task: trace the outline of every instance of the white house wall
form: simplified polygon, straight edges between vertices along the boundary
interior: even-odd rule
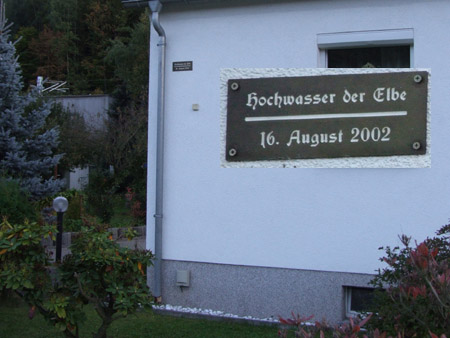
[[[450,218],[448,198],[450,194],[450,121],[448,117],[450,73],[447,60],[450,54],[449,25],[450,2],[409,0],[315,1],[310,0],[226,8],[192,9],[187,4],[184,10],[163,10],[160,21],[167,34],[166,108],[164,180],[163,259],[167,260],[343,272],[372,273],[379,267],[380,245],[398,245],[397,235],[405,233],[419,240],[431,235]],[[411,169],[345,169],[221,168],[220,76],[222,68],[316,68],[319,61],[317,34],[405,28],[414,29],[414,67],[431,69],[431,168]],[[154,173],[157,58],[156,33],[152,30],[151,53],[149,140],[148,215],[154,215]],[[172,62],[193,60],[193,71],[172,72]],[[149,217],[147,246],[154,248],[153,219]],[[199,104],[199,111],[193,111],[192,104]]]

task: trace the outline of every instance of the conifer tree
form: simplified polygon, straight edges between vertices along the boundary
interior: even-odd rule
[[[46,119],[50,112],[50,105],[42,100],[36,88],[25,94],[21,93],[23,86],[20,67],[14,43],[10,41],[10,31],[5,16],[3,0],[0,0],[0,7],[0,176],[18,180],[21,186],[29,192],[35,199],[55,193],[62,187],[62,182],[51,177],[52,170],[60,159],[62,155],[54,155],[53,151],[58,143],[58,132],[56,128],[45,130]]]

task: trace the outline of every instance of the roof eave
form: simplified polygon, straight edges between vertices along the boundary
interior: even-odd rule
[[[147,7],[148,5],[149,0],[121,0],[122,4],[126,7]],[[183,3],[187,4],[194,3],[205,3],[212,2],[209,0],[159,0],[162,4],[173,3]]]

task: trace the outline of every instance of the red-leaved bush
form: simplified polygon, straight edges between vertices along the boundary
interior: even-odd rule
[[[388,264],[387,268],[379,271],[372,284],[381,290],[387,285],[386,291],[376,293],[375,304],[374,312],[378,314],[371,322],[370,326],[381,328],[391,334],[399,334],[403,337],[422,337],[431,336],[442,337],[450,332],[450,245],[449,238],[450,226],[446,225],[437,232],[437,237],[429,238],[413,247],[410,246],[411,239],[405,235],[400,238],[404,248],[385,248],[386,256],[381,259]]]
[[[280,324],[296,326],[294,337],[305,338],[317,337],[368,338],[404,338],[415,337],[446,338],[450,333],[450,225],[445,225],[438,231],[436,237],[429,238],[413,247],[410,246],[411,239],[405,235],[399,236],[404,248],[396,247],[392,249],[388,247],[379,249],[385,250],[385,257],[379,259],[387,264],[386,268],[379,270],[377,275],[370,283],[377,288],[372,312],[364,318],[350,318],[347,323],[338,326],[332,327],[324,322],[308,323],[314,316],[304,317],[292,314],[292,318],[287,319],[280,317]],[[279,337],[285,338],[289,336],[290,331],[286,329],[280,329],[278,333]]]

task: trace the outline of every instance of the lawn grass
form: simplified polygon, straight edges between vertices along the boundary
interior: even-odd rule
[[[127,338],[140,338],[144,337],[161,338],[200,338],[204,337],[211,338],[257,338],[263,338],[267,337],[276,338],[278,329],[276,326],[256,326],[247,324],[201,319],[195,319],[181,318],[164,315],[156,314],[151,311],[143,311],[131,316],[115,321],[108,330],[108,337]],[[28,307],[22,303],[13,303],[9,301],[0,303],[0,337],[22,337],[33,338],[64,337],[61,333],[45,321],[39,313],[32,319],[28,319]],[[88,319],[80,331],[80,337],[91,337],[100,324],[100,320],[92,308],[86,307],[86,314]]]

